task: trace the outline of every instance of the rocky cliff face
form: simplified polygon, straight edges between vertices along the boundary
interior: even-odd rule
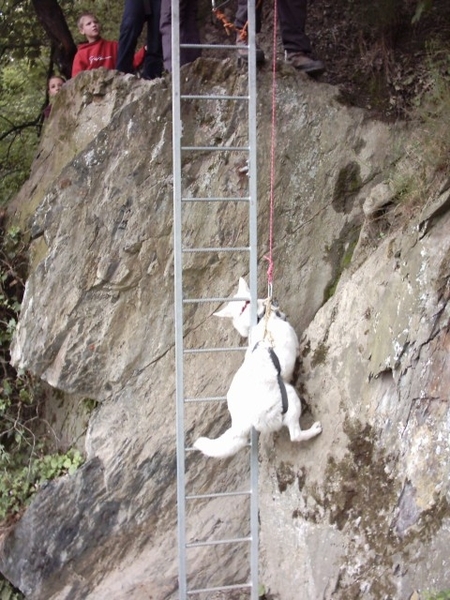
[[[322,420],[323,434],[302,446],[290,444],[287,432],[260,437],[260,577],[268,598],[287,600],[409,598],[414,591],[448,588],[449,504],[449,277],[450,273],[449,188],[440,184],[433,188],[421,212],[399,227],[395,191],[396,176],[409,168],[405,156],[410,137],[406,129],[369,120],[363,112],[340,105],[336,91],[285,68],[279,72],[275,225],[275,295],[302,339],[302,359],[296,384],[307,404],[302,421]],[[172,267],[171,79],[146,82],[100,70],[82,74],[68,83],[58,97],[30,178],[15,203],[16,218],[32,228],[32,265],[13,351],[13,361],[71,397],[89,397],[100,403],[90,419],[85,441],[86,463],[75,475],[62,478],[42,488],[6,541],[0,559],[1,571],[32,600],[177,599],[175,402]],[[258,76],[260,294],[264,292],[268,228],[271,73],[262,70]],[[240,195],[243,175],[240,160],[201,157],[191,159],[184,169],[189,196],[203,187],[212,195]],[[192,259],[187,277],[197,296],[234,294],[238,277],[247,275],[245,262],[217,255]],[[220,462],[193,453],[188,456],[189,484],[196,493],[214,486],[223,490],[244,488],[249,474],[246,453]],[[219,500],[188,513],[190,537],[201,539],[242,535],[247,516],[243,507]],[[186,138],[195,143],[209,137],[228,144],[246,136],[246,121],[230,102],[214,114],[194,103]],[[184,217],[187,241],[197,245],[240,236],[241,226],[236,208],[195,207]],[[246,580],[248,557],[236,551],[212,550],[195,554],[189,567],[198,586]],[[222,93],[236,94],[245,89],[245,77],[232,63],[205,59],[183,69],[185,90],[198,90],[207,84]],[[199,307],[186,313],[186,342],[198,346],[242,343],[232,328],[210,316],[217,307]],[[198,390],[228,386],[240,360],[204,355],[187,382]],[[213,405],[187,415],[188,437],[216,435],[228,426],[226,407]]]

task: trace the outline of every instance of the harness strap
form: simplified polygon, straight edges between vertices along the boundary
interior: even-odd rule
[[[288,409],[288,400],[286,387],[284,382],[280,374],[281,372],[281,368],[279,360],[276,354],[271,347],[269,350],[269,354],[275,367],[277,371],[277,379],[281,394],[282,400],[282,414],[286,413]]]
[[[286,387],[284,382],[280,374],[281,372],[281,368],[280,363],[278,357],[272,348],[268,348],[269,355],[277,371],[277,381],[280,389],[282,402],[282,413],[283,415],[287,412],[288,408],[288,400]],[[258,342],[253,349],[253,352],[257,348],[260,342]]]

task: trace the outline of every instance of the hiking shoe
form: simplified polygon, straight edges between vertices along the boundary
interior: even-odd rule
[[[301,52],[291,52],[285,51],[285,62],[291,65],[295,68],[299,70],[303,71],[309,75],[319,75],[325,71],[325,67],[322,61],[316,60],[305,54]]]
[[[248,41],[241,38],[240,34],[238,32],[236,40],[236,44],[239,48],[237,52],[238,52],[238,57],[244,61],[248,61],[249,50],[247,46],[248,46]],[[265,60],[265,56],[263,50],[256,43],[256,63],[259,64],[263,63]]]

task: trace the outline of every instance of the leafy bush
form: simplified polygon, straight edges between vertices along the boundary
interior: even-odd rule
[[[42,68],[31,67],[25,60],[20,60],[0,69],[0,205],[5,206],[18,191],[29,175],[30,169],[38,142],[42,119],[42,111],[44,107],[44,92],[41,98],[37,99],[36,88],[39,74],[42,79]]]
[[[446,590],[444,591],[427,593],[425,596],[425,600],[450,600],[450,590]]]
[[[0,573],[0,600],[21,600],[25,598],[25,597],[20,591],[15,589],[7,580],[3,578]]]
[[[40,413],[44,399],[40,383],[26,373],[15,370],[10,364],[10,345],[17,323],[26,275],[26,246],[18,229],[6,231],[0,227],[0,422],[0,523],[12,523],[32,496],[46,481],[67,473],[72,473],[83,461],[81,454],[74,449],[62,454],[58,453],[42,431]]]
[[[424,145],[421,150],[424,154],[424,158],[438,170],[447,171],[450,167],[450,60],[447,53],[440,52],[430,47],[429,71],[428,75],[429,79],[426,91],[417,98],[416,106],[413,112],[413,117],[420,123],[420,132]]]
[[[450,164],[450,60],[447,55],[443,56],[440,52],[430,50],[426,89],[421,95],[417,96],[414,108],[410,112],[410,117],[414,127],[414,132],[412,138],[413,143],[408,152],[409,161],[405,169],[396,171],[393,175],[392,182],[395,193],[396,204],[409,209],[412,215],[416,209],[422,210],[425,202],[434,194],[442,193],[442,183],[446,180]]]
[[[65,454],[45,454],[41,451],[37,452],[17,451],[12,454],[5,451],[0,444],[0,523],[8,519],[13,520],[18,516],[37,490],[48,481],[65,474],[72,474],[83,462],[83,458],[78,450],[70,450]]]

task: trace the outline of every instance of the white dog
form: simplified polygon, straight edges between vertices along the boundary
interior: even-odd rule
[[[239,281],[238,291],[233,298],[243,298],[243,300],[235,300],[226,304],[224,308],[213,315],[224,318],[231,318],[233,325],[242,336],[249,338],[249,353],[258,342],[265,339],[269,341],[280,362],[281,374],[285,382],[291,382],[299,349],[299,342],[295,331],[278,308],[272,305],[267,306],[263,300],[258,299],[257,310],[258,324],[250,328],[250,290],[245,280],[241,277]]]
[[[302,431],[299,422],[301,411],[301,402],[293,386],[285,381],[292,375],[298,348],[297,336],[291,326],[272,310],[265,322],[261,321],[250,332],[249,317],[246,300],[231,302],[216,315],[224,317],[232,317],[234,325],[242,335],[248,335],[253,345],[247,351],[242,365],[235,374],[227,395],[227,402],[232,422],[230,428],[216,440],[200,436],[193,446],[208,456],[225,458],[233,455],[247,444],[252,426],[259,432],[276,432],[284,425],[288,427],[291,441],[296,442],[307,440],[321,433],[322,429],[320,422],[314,423],[308,430]],[[248,285],[241,278],[237,297],[245,297],[244,285],[248,293]]]

